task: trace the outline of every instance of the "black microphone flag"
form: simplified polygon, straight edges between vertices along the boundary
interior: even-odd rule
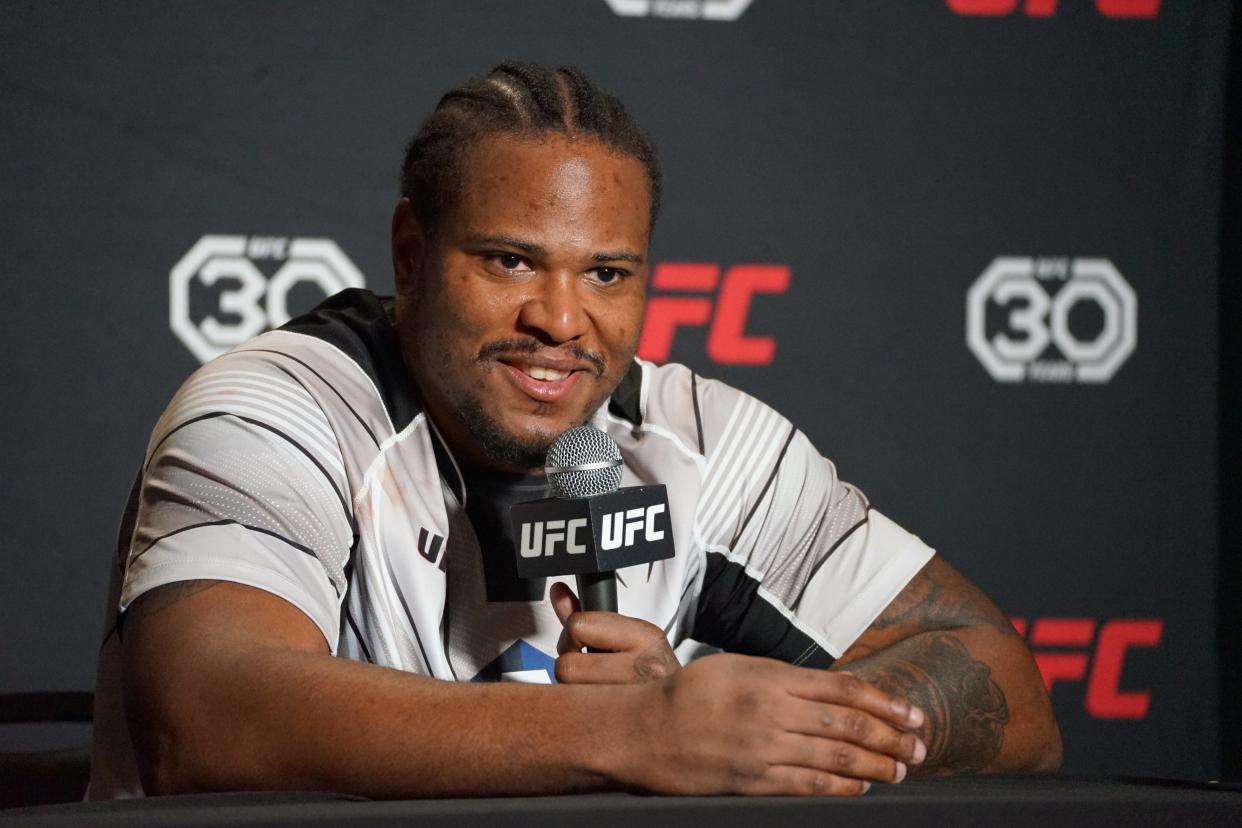
[[[581,498],[551,498],[513,505],[510,512],[518,545],[517,569],[520,576],[527,578],[604,572],[673,557],[674,552],[666,490],[663,484],[623,488],[611,493]]]
[[[510,510],[513,537],[518,538],[516,563],[518,575],[525,578],[577,575],[583,608],[615,610],[614,570],[673,557],[675,553],[666,487],[661,484],[620,488],[621,458],[615,442],[603,432],[590,426],[580,426],[564,432],[549,449],[545,467],[553,497],[513,505]]]

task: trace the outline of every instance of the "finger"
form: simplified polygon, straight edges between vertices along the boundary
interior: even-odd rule
[[[557,648],[558,656],[570,653],[581,652],[582,646],[575,643],[567,627],[563,627],[558,639]]]
[[[867,792],[871,786],[870,782],[855,778],[848,778],[805,767],[778,765],[770,767],[763,776],[743,788],[742,793],[757,795],[857,796]]]
[[[563,624],[570,615],[580,610],[580,604],[577,597],[569,586],[562,582],[554,582],[551,586],[549,593],[550,600],[559,621]]]
[[[640,652],[655,644],[661,643],[667,648],[667,640],[660,628],[644,620],[605,611],[579,611],[567,618],[564,623],[564,634],[568,636],[570,649],[576,650],[585,647],[612,652]]]
[[[778,723],[787,731],[815,737],[839,739],[910,764],[918,764],[926,758],[926,747],[916,734],[898,729],[887,722],[858,709],[794,699],[794,704],[782,706],[778,714]]]
[[[907,776],[908,768],[906,763],[851,743],[834,739],[789,733],[776,737],[772,746],[780,764],[794,765],[854,779],[867,780],[893,784],[901,782]]]
[[[922,711],[905,699],[885,692],[862,679],[847,672],[822,671],[805,668],[789,668],[797,671],[789,690],[795,695],[808,700],[841,705],[862,710],[882,719],[903,730],[908,730],[921,726],[925,718]]]
[[[635,659],[631,653],[585,653],[573,651],[560,655],[555,661],[555,673],[557,681],[564,684],[624,684],[648,680],[647,677],[639,675],[635,669]]]

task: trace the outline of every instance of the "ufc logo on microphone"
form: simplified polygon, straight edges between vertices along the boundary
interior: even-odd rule
[[[573,555],[586,553],[587,548],[578,538],[578,533],[587,529],[589,521],[586,517],[567,520],[553,520],[522,524],[521,533],[520,553],[523,558],[550,557],[554,555],[558,546],[563,544],[567,553]]]
[[[604,516],[602,528],[601,546],[602,550],[611,550],[633,545],[638,531],[643,529],[643,537],[646,542],[654,542],[664,539],[664,531],[656,529],[656,517],[667,509],[664,504],[656,504],[645,508],[635,508],[620,512],[615,512]]]
[[[745,331],[753,297],[760,294],[780,294],[788,290],[791,270],[786,265],[752,264],[733,265],[722,275],[720,266],[714,263],[663,262],[653,267],[650,284],[656,292],[674,292],[691,295],[653,295],[649,301],[638,352],[641,358],[657,362],[669,361],[678,328],[708,326],[707,355],[719,365],[766,365],[772,363],[776,349],[776,340],[769,336],[748,335]]]
[[[1012,14],[1021,4],[1024,14],[1029,17],[1050,17],[1056,14],[1059,0],[946,0],[947,6],[958,15],[969,16],[1006,16]],[[1117,19],[1152,19],[1156,17],[1162,0],[1095,0],[1096,9],[1103,17]]]
[[[1161,643],[1163,631],[1163,619],[1112,619],[1099,624],[1091,618],[1037,618],[1029,626],[1025,618],[1012,618],[1011,622],[1020,635],[1027,637],[1046,687],[1051,692],[1055,684],[1086,681],[1085,710],[1095,719],[1144,719],[1150,708],[1150,691],[1121,690],[1125,659],[1130,650],[1137,648],[1152,648]]]

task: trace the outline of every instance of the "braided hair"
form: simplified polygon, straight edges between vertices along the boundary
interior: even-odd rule
[[[409,199],[421,223],[432,234],[453,205],[455,196],[461,190],[464,158],[472,145],[482,137],[499,134],[530,138],[544,132],[592,136],[614,151],[638,160],[646,169],[650,200],[650,224],[654,225],[660,202],[662,175],[654,144],[641,130],[618,99],[599,88],[585,73],[574,67],[553,68],[527,63],[507,62],[445,94],[407,146],[401,174],[401,193]]]

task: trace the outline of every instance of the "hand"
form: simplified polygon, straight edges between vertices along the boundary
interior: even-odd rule
[[[662,630],[649,622],[611,612],[583,612],[574,593],[567,585],[557,582],[552,585],[550,595],[553,607],[564,628],[559,640],[556,673],[558,682],[608,684],[640,683],[664,678],[680,669],[680,665]],[[583,646],[601,652],[582,653]]]
[[[906,777],[909,765],[923,761],[927,748],[912,731],[924,722],[924,713],[903,699],[886,693],[851,674],[795,667],[772,659],[723,654],[704,657],[650,687],[635,715],[636,739],[644,746],[636,755],[627,781],[657,792],[688,794],[744,793],[765,795],[782,794],[853,795],[866,792],[872,781],[897,783]]]

